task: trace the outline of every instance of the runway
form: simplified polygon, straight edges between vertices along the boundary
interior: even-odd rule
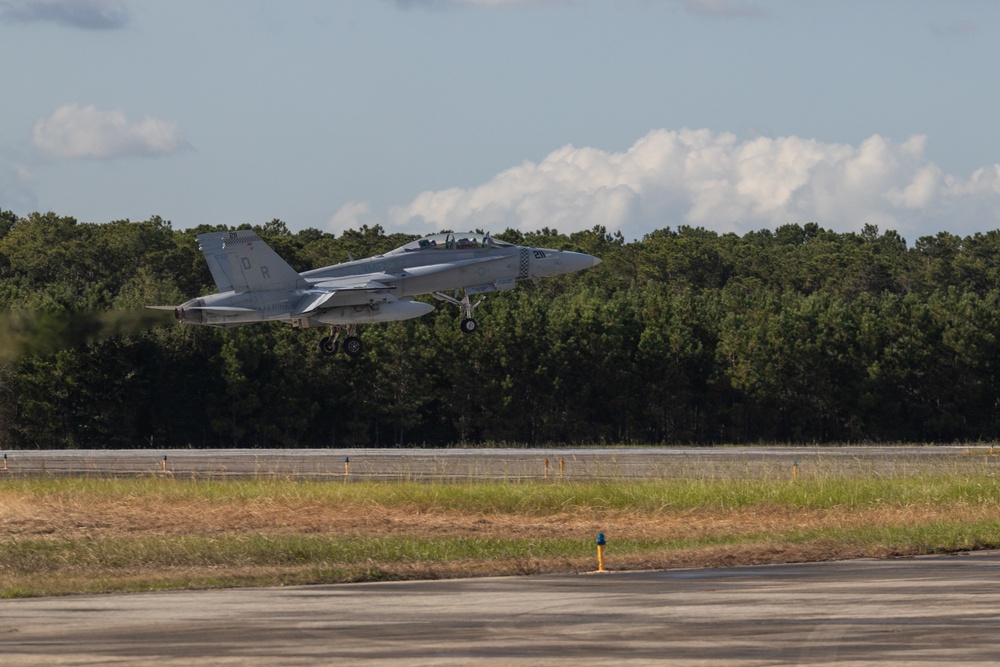
[[[325,665],[336,664],[437,665],[921,665],[940,664],[995,665],[1000,655],[1000,552],[879,561],[872,560],[717,569],[433,581],[6,600],[0,603],[0,662],[11,667],[62,665]]]

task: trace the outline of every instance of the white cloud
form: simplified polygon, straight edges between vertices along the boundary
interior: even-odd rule
[[[122,111],[99,111],[93,105],[84,107],[72,104],[59,107],[53,114],[36,122],[33,133],[33,140],[36,147],[53,156],[64,158],[88,158],[155,157],[176,152],[188,147],[176,123],[162,120],[147,116],[138,122],[129,122]]]
[[[610,231],[620,230],[629,238],[637,238],[654,229],[685,224],[741,233],[766,227],[814,221],[835,230],[859,229],[868,222],[913,238],[946,230],[961,234],[1000,227],[1000,164],[980,169],[967,178],[946,174],[925,156],[926,137],[918,135],[899,143],[876,134],[855,146],[790,136],[741,140],[729,133],[685,129],[680,131],[654,130],[621,153],[568,145],[554,151],[538,163],[526,162],[502,172],[478,187],[422,192],[411,203],[389,209],[386,226],[416,232],[445,228],[467,228],[536,230],[547,226],[567,233],[604,224]],[[376,221],[366,204],[352,203],[338,214],[335,229],[348,228],[354,220],[370,225]]]
[[[1000,164],[995,164],[988,167],[980,168],[973,172],[969,179],[960,179],[950,176],[945,177],[945,189],[948,194],[958,197],[976,197],[1000,195]]]
[[[348,229],[359,229],[365,225],[373,226],[380,223],[372,213],[369,205],[363,202],[349,202],[343,205],[329,221],[327,225],[328,229],[335,232],[341,232]]]
[[[96,30],[120,29],[126,26],[129,20],[129,13],[121,0],[0,0],[0,20],[9,23],[52,23],[68,27]]]

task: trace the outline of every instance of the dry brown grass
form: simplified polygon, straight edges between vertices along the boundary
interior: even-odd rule
[[[178,536],[236,534],[378,536],[414,536],[469,537],[507,539],[540,536],[552,539],[576,539],[607,531],[620,538],[655,540],[695,539],[708,536],[777,533],[806,529],[849,529],[881,525],[915,525],[939,522],[972,522],[996,517],[994,505],[920,505],[822,509],[796,508],[778,505],[758,505],[733,509],[705,508],[647,513],[624,511],[583,509],[538,516],[474,512],[392,505],[341,502],[334,506],[290,499],[275,499],[220,503],[165,502],[151,497],[78,501],[49,497],[31,497],[0,491],[0,537],[48,537],[60,539]]]
[[[333,502],[275,496],[224,499],[172,498],[160,495],[28,493],[13,487],[0,490],[0,542],[31,541],[78,543],[101,540],[168,540],[195,537],[284,536],[288,537],[335,536],[343,538],[469,538],[485,540],[574,540],[590,544],[599,531],[607,534],[611,543],[607,554],[609,567],[620,570],[738,565],[906,555],[926,551],[927,546],[822,537],[786,539],[782,536],[816,532],[841,533],[882,527],[981,524],[996,520],[998,504],[992,500],[978,503],[928,501],[854,507],[813,508],[764,503],[728,508],[637,510],[579,508],[530,514],[457,510],[417,504],[340,500]],[[145,566],[141,563],[84,569],[67,565],[51,585],[35,572],[0,566],[0,594],[30,594],[243,585],[269,585],[381,579],[435,578],[561,572],[583,572],[595,569],[594,557],[501,557],[481,560],[381,561],[346,565],[335,561],[271,566],[241,562],[225,566]],[[714,539],[721,543],[704,546],[655,547],[640,552],[616,553],[615,541],[696,542]]]

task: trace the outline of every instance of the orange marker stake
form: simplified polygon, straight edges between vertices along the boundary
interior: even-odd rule
[[[349,457],[345,457],[345,476],[349,476],[349,466],[350,464]]]
[[[547,459],[544,459],[544,478],[548,478],[549,476],[549,459],[545,458]]]
[[[167,455],[163,455],[162,466],[162,470],[163,472],[167,472],[167,462],[168,458]]]
[[[560,457],[559,466],[559,476],[563,478],[564,468],[564,459]]]
[[[606,572],[604,565],[604,551],[606,544],[605,534],[599,533],[597,537],[597,550],[598,564],[599,566],[597,572]]]

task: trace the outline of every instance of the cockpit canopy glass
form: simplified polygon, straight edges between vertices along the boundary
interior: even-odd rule
[[[387,254],[399,254],[420,251],[445,250],[460,250],[505,247],[511,247],[512,244],[491,238],[489,234],[483,234],[472,232],[462,233],[448,232],[428,236],[399,247]]]

